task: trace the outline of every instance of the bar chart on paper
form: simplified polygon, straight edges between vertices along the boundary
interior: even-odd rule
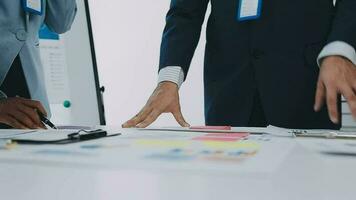
[[[227,171],[237,173],[272,173],[278,169],[294,146],[294,141],[284,138],[272,137],[268,135],[254,135],[247,133],[203,133],[142,131],[135,129],[123,131],[121,136],[65,146],[43,146],[29,150],[27,155],[16,156],[16,151],[5,155],[12,159],[14,158],[31,163],[35,161],[42,162],[51,162],[91,167],[130,169],[176,170],[207,172],[225,172]]]
[[[39,48],[41,60],[43,64],[45,81],[52,115],[51,119],[55,124],[62,125],[83,125],[87,126],[105,124],[104,113],[99,82],[96,65],[95,52],[91,35],[91,28],[88,4],[87,0],[77,0],[78,11],[70,32],[60,35],[53,32],[44,24],[39,31]]]

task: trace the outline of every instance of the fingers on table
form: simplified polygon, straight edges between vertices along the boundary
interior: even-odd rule
[[[336,124],[339,123],[339,119],[338,102],[338,92],[336,88],[336,87],[331,86],[327,88],[326,93],[327,96],[326,97],[327,104],[329,115],[330,118],[332,122]]]
[[[144,119],[144,120],[139,123],[136,127],[141,128],[145,128],[147,127],[155,121],[162,113],[162,112],[156,109],[153,109]]]
[[[319,80],[317,84],[317,88],[316,92],[315,101],[314,110],[316,111],[320,111],[320,110],[324,104],[325,102],[326,93],[326,89],[323,83]]]
[[[141,128],[145,128],[152,124],[163,112],[163,111],[157,108],[150,106],[146,106],[141,112],[131,119],[125,123],[124,123],[122,127],[125,128],[130,128],[134,127]],[[186,121],[183,116],[179,107],[177,107],[172,113],[177,122],[183,127],[188,127],[190,126]]]
[[[140,123],[145,120],[147,116],[151,113],[152,109],[150,106],[145,106],[139,113],[122,125],[123,128],[130,128],[135,127]]]
[[[180,125],[180,126],[185,127],[190,127],[190,126],[186,121],[184,118],[180,109],[175,110],[177,111],[172,112],[173,115],[176,120]]]
[[[356,98],[355,89],[351,88],[352,87],[345,86],[342,90],[341,92],[342,94],[345,98],[346,99],[349,106],[351,112],[355,120],[356,118]]]

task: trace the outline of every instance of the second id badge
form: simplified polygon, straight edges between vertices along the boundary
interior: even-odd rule
[[[262,7],[262,0],[239,0],[238,10],[237,19],[239,21],[254,20],[260,18]]]
[[[25,12],[31,13],[39,15],[42,15],[43,11],[43,0],[22,0],[23,8]]]

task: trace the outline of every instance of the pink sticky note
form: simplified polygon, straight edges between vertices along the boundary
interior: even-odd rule
[[[193,138],[193,140],[202,141],[218,141],[231,142],[235,141],[234,142],[239,140],[241,138],[237,138],[221,137],[209,137],[201,136],[203,137],[199,137]]]
[[[203,136],[198,136],[200,137],[193,138],[193,140],[206,141],[236,141],[244,139],[248,137],[249,135],[249,133],[210,133]]]
[[[231,130],[231,126],[194,126],[190,127],[190,129],[205,130]]]
[[[211,134],[207,134],[204,136],[213,137],[222,137],[237,138],[244,138],[249,136],[249,133],[209,133]]]

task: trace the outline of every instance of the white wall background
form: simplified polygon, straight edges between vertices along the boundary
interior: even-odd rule
[[[163,29],[165,24],[165,16],[168,11],[170,0],[149,0],[145,1],[139,0],[89,0],[90,5],[96,52],[101,84],[105,86],[106,90],[104,98],[106,109],[107,125],[120,125],[138,112],[144,105],[150,95],[157,84],[157,76],[159,57],[159,51]],[[191,70],[187,80],[180,91],[181,97],[182,112],[188,122],[192,125],[199,125],[204,124],[204,119],[203,110],[204,106],[203,99],[203,59],[205,40],[205,27],[202,32],[202,37],[191,66]],[[153,126],[176,126],[178,125],[171,115],[163,115]]]

